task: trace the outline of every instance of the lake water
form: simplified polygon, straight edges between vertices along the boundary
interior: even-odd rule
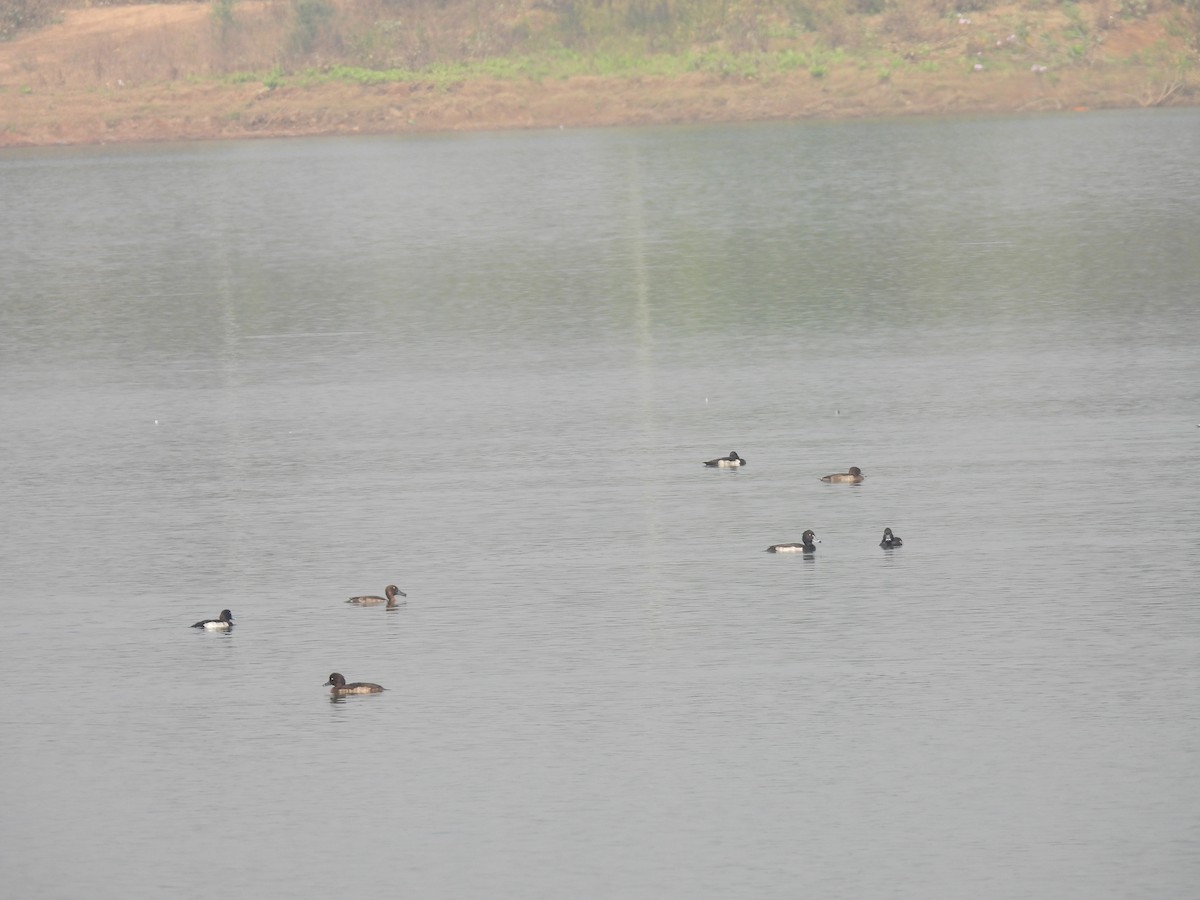
[[[0,881],[11,898],[892,898],[1192,898],[1200,893],[1200,480],[1200,109],[973,120],[831,123],[25,150],[0,153],[1,649],[9,685],[0,702]],[[385,694],[329,702],[330,672],[384,684]],[[342,602],[394,582],[409,596],[395,612]],[[763,553],[809,528],[822,540],[814,558]],[[188,628],[228,606],[238,623],[227,635]],[[750,463],[742,470],[706,470],[700,462],[736,450]],[[818,481],[853,464],[868,475],[860,486]],[[905,539],[900,551],[877,546],[885,525]]]

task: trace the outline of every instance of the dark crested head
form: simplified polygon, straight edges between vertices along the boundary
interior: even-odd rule
[[[221,611],[219,616],[219,620],[225,622],[233,623],[233,618],[230,609],[225,609]]]
[[[385,594],[388,599],[392,599],[397,595],[405,597],[408,596],[402,591],[400,591],[396,585],[388,585],[385,589]]]
[[[324,686],[343,687],[346,683],[344,677],[339,673],[334,672],[330,675],[328,680]]]
[[[728,460],[737,460],[740,458],[737,451],[731,450],[728,456]]]
[[[812,543],[815,537],[815,533],[810,529],[804,532],[802,536],[802,541],[805,543]]]
[[[883,538],[886,540],[892,538],[893,534],[892,529],[888,527],[884,529]]]
[[[862,475],[861,469],[856,466],[849,467],[848,474],[857,476]]]

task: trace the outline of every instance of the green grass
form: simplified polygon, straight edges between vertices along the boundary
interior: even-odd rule
[[[581,76],[625,77],[671,77],[693,72],[752,79],[806,68],[814,77],[825,77],[834,65],[845,61],[841,51],[818,51],[808,54],[789,49],[774,53],[737,54],[713,49],[672,54],[600,53],[585,55],[572,50],[559,49],[542,55],[497,58],[463,62],[437,63],[421,68],[397,68],[377,69],[346,65],[333,65],[285,73],[279,66],[267,72],[235,72],[224,79],[235,84],[261,81],[269,90],[284,86],[307,86],[335,82],[356,83],[364,86],[418,82],[444,87],[480,78],[539,82]]]

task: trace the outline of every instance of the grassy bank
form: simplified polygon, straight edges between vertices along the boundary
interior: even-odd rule
[[[987,112],[1196,102],[1200,36],[1200,0],[1102,0],[1081,3],[920,0],[762,0],[520,0],[508,3],[479,0],[215,0],[211,2],[54,8],[45,0],[0,0],[5,41],[0,42],[0,145],[80,141],[511,127],[929,113]]]

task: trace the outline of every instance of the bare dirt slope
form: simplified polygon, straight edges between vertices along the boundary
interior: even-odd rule
[[[367,86],[345,82],[267,88],[260,79],[235,83],[219,77],[212,8],[207,2],[182,4],[85,8],[68,11],[57,24],[0,44],[0,147],[68,143],[354,133],[560,127],[922,114],[989,113],[1197,102],[1200,92],[1189,70],[1170,71],[1136,62],[1140,53],[1174,39],[1160,16],[1126,22],[1106,33],[1103,49],[1085,63],[1042,73],[1034,67],[980,67],[958,64],[908,68],[883,75],[873,66],[840,65],[817,77],[803,68],[759,78],[696,72],[672,77],[576,77],[557,80],[475,79],[450,87],[401,82]],[[266,28],[284,13],[270,0],[243,0],[237,7],[240,17],[259,17]],[[1105,65],[1105,58],[1120,59],[1120,65]]]

